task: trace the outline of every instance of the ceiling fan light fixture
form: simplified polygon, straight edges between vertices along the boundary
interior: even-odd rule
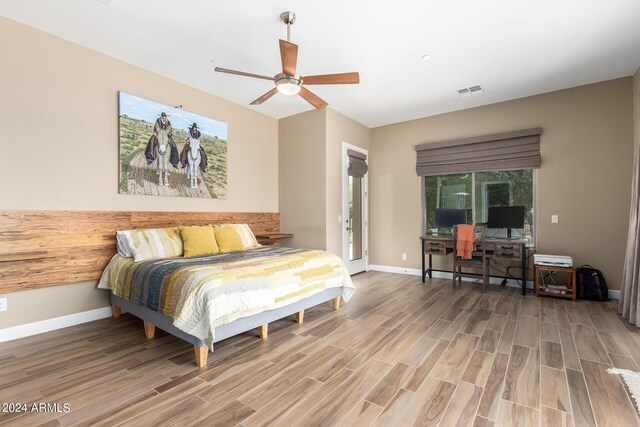
[[[279,73],[275,78],[275,82],[277,90],[281,93],[289,96],[296,95],[301,91],[302,80],[300,76],[296,74],[296,75],[292,77]]]
[[[276,84],[273,88],[250,103],[250,105],[260,105],[278,93],[289,96],[299,95],[316,109],[321,109],[329,104],[307,89],[306,85],[356,84],[360,82],[358,72],[315,75],[307,75],[304,79],[297,72],[298,45],[291,42],[291,27],[295,19],[295,14],[291,12],[283,12],[280,17],[287,27],[287,40],[279,40],[280,59],[282,66],[282,72],[272,77],[223,68],[215,67],[216,72],[231,74],[272,81]]]

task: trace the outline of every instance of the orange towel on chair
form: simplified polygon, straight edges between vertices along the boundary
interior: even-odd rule
[[[463,259],[471,259],[473,251],[475,244],[475,226],[471,224],[462,224],[457,226],[457,255]]]

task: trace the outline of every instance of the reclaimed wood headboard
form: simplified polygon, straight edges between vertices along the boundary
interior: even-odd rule
[[[279,232],[279,213],[174,212],[112,211],[0,211],[0,294],[99,279],[102,271],[116,251],[115,231],[119,230],[205,224],[238,223],[247,223],[255,233]]]

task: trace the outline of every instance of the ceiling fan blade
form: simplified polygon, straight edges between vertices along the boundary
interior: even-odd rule
[[[274,88],[258,98],[249,104],[252,105],[259,105],[270,98],[278,92],[277,88]]]
[[[351,72],[349,73],[329,74],[303,77],[303,83],[307,85],[328,84],[359,84],[359,72]]]
[[[279,41],[283,73],[289,76],[295,76],[297,67],[297,63],[298,47],[297,45],[281,39]]]
[[[299,95],[317,109],[321,109],[329,104],[310,91],[303,86],[300,91]]]
[[[266,76],[260,75],[239,71],[233,70],[217,67],[215,67],[215,71],[225,73],[232,74],[249,77],[274,81],[274,79],[275,78]]]

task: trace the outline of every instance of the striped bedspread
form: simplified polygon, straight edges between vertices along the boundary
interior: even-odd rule
[[[356,290],[341,259],[335,255],[323,251],[264,246],[250,250],[188,258],[176,258],[160,259],[135,263],[132,258],[125,258],[115,255],[102,274],[98,287],[111,290],[113,294],[134,303],[173,318],[173,324],[179,329],[202,340],[212,349],[215,328],[231,322],[237,319],[284,306],[306,298],[329,288],[343,287],[343,300],[348,301]]]

